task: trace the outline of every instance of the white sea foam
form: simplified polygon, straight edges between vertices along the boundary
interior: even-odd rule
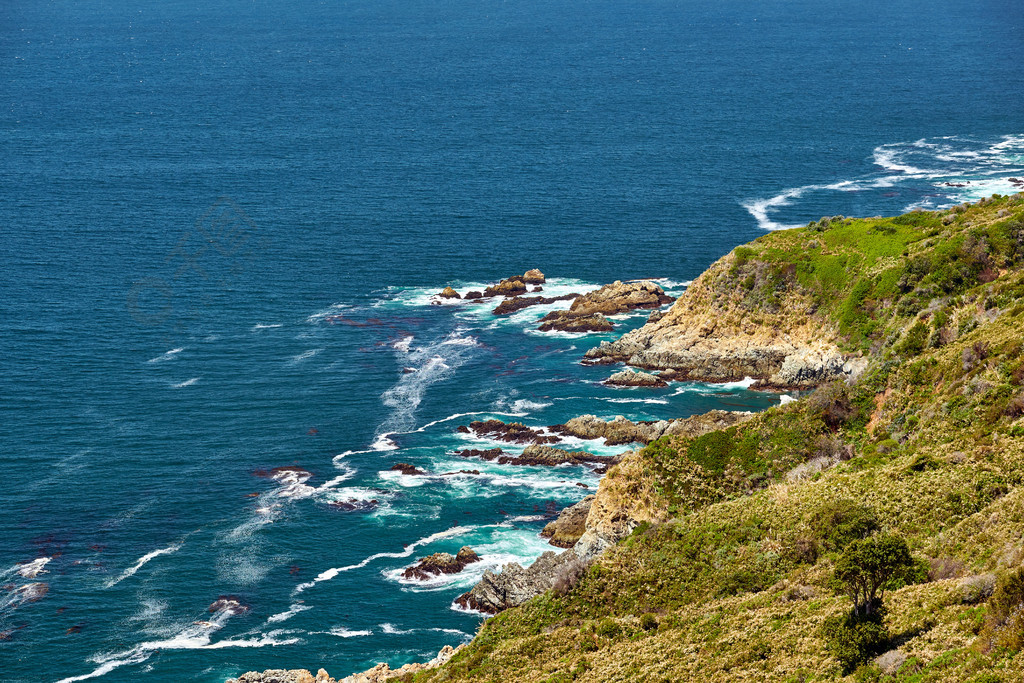
[[[331,318],[340,314],[344,311],[352,308],[352,306],[347,304],[336,303],[323,310],[314,313],[307,317],[306,322],[309,323],[317,323],[327,319]]]
[[[378,559],[387,558],[402,558],[411,556],[415,549],[442,539],[461,535],[472,531],[473,527],[456,526],[420,539],[406,546],[403,551],[390,553],[378,553],[370,556],[356,564],[328,569],[321,573],[310,582],[304,583],[297,586],[294,592],[299,593],[308,589],[321,582],[331,580],[340,573],[362,568]]]
[[[194,377],[182,382],[173,384],[170,386],[173,388],[182,388],[194,385],[202,378],[199,377]]]
[[[150,359],[147,363],[157,363],[172,360],[180,353],[185,350],[185,347],[180,347],[169,350],[157,357]]]
[[[422,628],[400,629],[389,623],[379,624],[381,633],[391,635],[407,635],[424,632],[435,632],[452,634],[461,636],[465,638],[472,638],[472,634],[466,632],[458,629],[442,628],[437,627],[429,628]]]
[[[41,574],[45,574],[49,572],[43,568],[51,561],[51,557],[42,557],[20,565],[16,565],[16,570],[19,575],[24,578],[35,578]]]
[[[362,637],[369,636],[373,634],[372,630],[352,630],[342,627],[335,627],[326,632],[314,632],[343,638]]]
[[[768,199],[753,199],[741,202],[754,218],[761,229],[772,230],[800,227],[801,224],[785,224],[774,219],[772,214],[809,194],[827,192],[858,192],[888,189],[905,193],[912,199],[903,209],[941,209],[963,201],[974,201],[995,194],[1011,194],[1021,190],[1008,181],[1010,177],[1024,171],[1024,135],[1006,135],[994,141],[955,136],[919,140],[907,143],[892,143],[877,146],[871,155],[877,169],[857,177],[826,184],[812,184],[786,190]]]
[[[604,400],[610,403],[623,404],[637,403],[644,404],[667,404],[670,402],[666,399],[654,398],[607,398],[602,400]]]
[[[312,609],[312,607],[301,603],[295,603],[290,606],[289,609],[283,612],[275,614],[267,618],[267,623],[278,623],[286,620],[304,611]]]
[[[321,347],[317,349],[311,349],[303,352],[291,358],[291,363],[297,363],[314,356],[323,350]]]
[[[168,547],[155,550],[148,553],[139,558],[134,565],[124,570],[121,575],[107,582],[103,587],[109,588],[134,575],[143,566],[153,559],[162,555],[170,554],[175,552],[183,545],[179,543]]]
[[[279,328],[282,327],[282,324],[268,324],[258,323],[253,326],[252,330],[258,330]]]
[[[100,664],[97,668],[86,674],[62,679],[56,683],[72,683],[102,676],[122,666],[141,663],[158,651],[197,649],[219,649],[233,647],[257,647],[285,645],[301,642],[297,637],[283,637],[290,633],[286,631],[272,631],[254,638],[240,638],[211,642],[212,634],[222,628],[231,615],[229,610],[221,610],[213,615],[210,619],[194,622],[167,639],[142,642],[130,649],[122,652],[97,654],[90,658],[93,663]]]
[[[411,344],[415,339],[413,335],[409,335],[404,337],[400,340],[395,342],[392,346],[394,349],[403,353],[409,353]]]
[[[789,403],[795,402],[796,400],[795,398],[786,394],[782,394],[780,397],[780,404],[785,405]]]

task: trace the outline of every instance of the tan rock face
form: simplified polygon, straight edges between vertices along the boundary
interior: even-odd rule
[[[583,333],[588,332],[608,332],[614,330],[614,326],[602,313],[578,313],[571,311],[555,311],[544,316],[541,320],[538,329],[543,332],[552,331],[559,331]]]
[[[449,286],[444,288],[444,289],[438,296],[442,298],[457,299],[461,298],[457,291]]]
[[[720,279],[725,277],[733,258],[730,254],[712,266],[681,296],[666,314],[610,343],[604,344],[588,352],[585,358],[591,362],[623,361],[636,368],[675,370],[677,379],[716,382],[738,381],[750,377],[778,387],[811,387],[844,374],[847,360],[835,344],[836,332],[806,311],[807,305],[797,294],[788,295],[778,313],[759,311],[755,317],[738,305],[737,301],[721,291]],[[581,296],[573,305],[586,306]]]
[[[528,284],[544,284],[546,281],[544,274],[538,269],[530,269],[523,276],[523,281]]]
[[[586,497],[577,503],[562,510],[557,519],[546,525],[540,534],[543,538],[548,538],[551,545],[562,548],[572,548],[586,530],[586,521],[590,508],[595,496],[591,495]]]
[[[667,296],[661,287],[651,281],[626,282],[617,281],[576,299],[570,308],[570,312],[580,315],[599,313],[609,315],[639,308],[655,308],[671,302],[672,298]]]

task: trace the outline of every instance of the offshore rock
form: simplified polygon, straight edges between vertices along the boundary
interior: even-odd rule
[[[381,683],[419,673],[445,664],[465,646],[463,644],[456,648],[446,645],[441,649],[436,657],[425,663],[412,663],[393,670],[385,663],[381,663],[366,671],[354,674],[338,680],[330,676],[324,669],[320,669],[314,678],[309,670],[301,669],[287,670],[277,669],[260,672],[247,672],[234,679],[228,679],[225,683]]]
[[[407,579],[428,580],[442,574],[453,574],[461,572],[468,564],[481,561],[479,555],[468,546],[463,546],[454,557],[449,553],[439,552],[420,559],[417,564],[403,571],[402,576]]]
[[[660,286],[650,281],[626,282],[617,281],[580,297],[570,306],[570,312],[585,315],[599,313],[607,315],[620,313],[639,308],[655,308],[673,301],[672,297],[667,296]]]
[[[603,438],[606,445],[619,445],[633,443],[646,444],[666,435],[678,435],[694,437],[707,432],[724,429],[753,417],[753,413],[714,410],[703,414],[681,419],[638,422],[633,422],[620,415],[609,421],[603,420],[593,415],[583,415],[571,419],[564,424],[551,427],[552,431],[584,439],[594,439]]]
[[[614,330],[614,325],[603,315],[599,313],[578,313],[571,311],[556,311],[548,314],[541,318],[538,329],[543,332],[552,331],[558,331],[582,333],[589,332],[608,332]]]
[[[441,298],[452,299],[459,299],[461,298],[457,291],[451,287],[447,285],[442,292],[437,295]]]
[[[521,423],[505,423],[499,420],[488,420],[486,421],[472,421],[468,427],[464,426],[458,427],[457,431],[461,433],[474,433],[479,436],[512,443],[526,444],[530,443],[543,444],[558,443],[558,437],[545,435],[539,430],[529,428]]]
[[[504,299],[493,311],[493,315],[507,315],[532,306],[555,303],[559,301],[570,300],[575,299],[581,295],[574,293],[553,297],[545,297],[541,296],[531,297],[518,296]]]
[[[523,274],[523,281],[527,284],[544,284],[546,281],[544,274],[538,269],[532,269]]]
[[[551,545],[561,548],[571,548],[580,538],[586,530],[586,520],[595,495],[590,495],[578,502],[562,510],[557,519],[546,525],[540,533],[541,537],[548,538]]]
[[[503,280],[496,285],[490,286],[485,289],[482,295],[485,298],[500,296],[510,297],[526,293],[527,288],[522,276],[515,276]]]
[[[398,471],[405,475],[425,475],[426,472],[408,463],[397,463],[390,468],[391,471]]]
[[[667,386],[667,382],[656,375],[644,372],[640,372],[629,370],[625,370],[614,374],[607,379],[604,383],[608,385],[630,387],[662,387]]]

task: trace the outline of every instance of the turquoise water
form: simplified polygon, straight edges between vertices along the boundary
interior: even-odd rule
[[[324,667],[337,676],[375,664],[420,661],[471,636],[480,618],[450,605],[487,567],[532,559],[549,548],[537,535],[549,513],[593,491],[598,478],[587,469],[501,466],[460,458],[455,451],[492,445],[455,430],[486,416],[550,426],[582,413],[650,420],[717,409],[760,410],[780,400],[739,386],[673,385],[664,389],[615,389],[599,384],[612,370],[579,365],[585,349],[642,323],[648,312],[620,317],[613,335],[543,335],[534,330],[541,308],[499,319],[477,304],[434,305],[431,295],[450,283],[463,292],[536,266],[550,277],[546,293],[584,291],[616,279],[655,277],[675,296],[720,254],[769,230],[833,214],[888,214],[1010,191],[1024,170],[1021,8],[1011,2],[951,3],[941,13],[927,3],[611,3],[228,3],[7,3],[0,11],[0,447],[0,680],[219,680],[241,671],[279,666]],[[421,555],[472,545],[484,559],[463,574],[423,585],[402,582],[399,572]],[[256,476],[283,465],[305,468],[310,479]],[[415,464],[431,476],[405,476],[389,471],[398,462]],[[247,610],[208,610],[221,596],[232,596]],[[623,450],[572,442],[604,454]]]

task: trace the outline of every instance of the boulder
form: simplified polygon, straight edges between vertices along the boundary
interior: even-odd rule
[[[457,291],[449,286],[444,288],[445,289],[436,296],[441,298],[452,299],[459,299],[461,298]]]
[[[666,382],[658,376],[653,374],[628,370],[624,370],[610,376],[605,382],[605,384],[614,386],[635,387],[661,387],[668,386]]]
[[[530,269],[521,277],[526,284],[543,284],[546,282],[544,274],[539,269]]]
[[[557,519],[546,525],[540,533],[543,538],[548,538],[551,545],[561,548],[570,548],[576,543],[586,530],[585,524],[594,496],[590,495],[580,501],[562,510]]]
[[[449,553],[439,552],[420,559],[416,565],[409,567],[403,572],[402,576],[407,579],[428,580],[442,574],[457,574],[469,564],[480,561],[478,554],[469,547],[464,545],[454,556]]]
[[[614,325],[603,315],[599,313],[587,314],[580,314],[571,311],[556,311],[548,314],[540,320],[539,330],[544,332],[551,331],[558,331],[582,333],[589,332],[609,332],[614,330]]]
[[[466,449],[459,452],[456,454],[462,457],[478,457],[484,460],[491,461],[502,455],[504,451],[500,448],[483,450],[477,449]]]
[[[471,291],[467,292],[464,298],[467,300],[477,300],[483,298],[483,293],[479,291]]]
[[[583,415],[571,419],[564,424],[548,428],[558,433],[584,439],[594,439],[603,438],[606,445],[620,445],[632,443],[648,443],[665,435],[679,435],[695,437],[709,431],[722,430],[751,418],[752,413],[715,410],[703,414],[681,419],[637,422],[633,422],[622,416],[617,416],[611,420],[603,420],[593,415]]]

